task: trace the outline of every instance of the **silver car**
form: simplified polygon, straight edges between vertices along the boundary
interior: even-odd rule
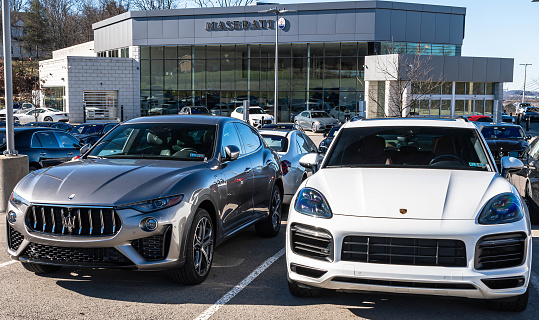
[[[239,230],[254,224],[257,232],[263,236],[276,236],[280,229],[283,182],[279,156],[267,147],[256,130],[241,121],[225,117],[189,116],[159,116],[135,119],[121,124],[109,132],[79,159],[54,167],[33,172],[22,179],[13,191],[8,208],[8,251],[12,258],[20,260],[26,269],[38,273],[54,272],[62,266],[119,267],[143,270],[171,270],[175,280],[189,285],[199,284],[207,277],[211,267],[214,248]]]
[[[304,133],[298,130],[285,130],[276,128],[274,129],[261,129],[260,133],[264,139],[267,145],[279,154],[281,162],[284,186],[284,192],[283,203],[289,204],[292,198],[299,186],[308,176],[309,170],[299,164],[299,160],[302,156],[308,153],[317,153],[318,150],[314,142]]]
[[[294,123],[304,128],[312,130],[312,132],[325,131],[330,129],[334,126],[340,124],[338,120],[332,117],[324,111],[314,110],[307,110],[309,111],[304,111],[297,115],[294,120]]]

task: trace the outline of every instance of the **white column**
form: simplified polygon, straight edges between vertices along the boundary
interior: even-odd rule
[[[456,83],[454,80],[452,83],[452,90],[451,105],[450,114],[450,118],[454,119],[455,117],[455,99],[456,87]]]

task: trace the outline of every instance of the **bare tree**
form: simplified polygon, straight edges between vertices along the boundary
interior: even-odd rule
[[[404,54],[401,50],[396,50],[393,46],[390,50],[391,54],[374,56],[374,72],[379,80],[383,82],[384,90],[389,90],[389,92],[381,94],[378,90],[371,87],[365,86],[364,80],[358,77],[358,79],[365,87],[367,99],[376,105],[379,110],[382,109],[385,117],[407,117],[415,114],[415,110],[418,109],[420,102],[433,94],[439,95],[443,82],[442,76],[437,76],[432,63],[432,55],[425,55],[420,52],[417,54]],[[388,82],[388,86],[385,86],[385,82]]]
[[[245,6],[250,4],[253,3],[253,0],[193,0],[194,3],[200,7],[221,7],[240,6]]]
[[[132,5],[136,8],[140,10],[163,10],[174,9],[178,7],[179,1],[180,0],[131,0]]]

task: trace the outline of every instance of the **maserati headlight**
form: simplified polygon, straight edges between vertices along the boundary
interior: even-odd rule
[[[29,202],[16,193],[14,192],[12,192],[10,199],[10,203],[14,206],[18,208],[23,205],[28,206],[30,205],[30,202]]]
[[[179,203],[183,200],[184,195],[178,195],[176,196],[172,196],[133,203],[128,204],[117,207],[117,209],[123,209],[130,208],[146,213],[154,211],[159,210],[173,206]]]
[[[308,188],[303,188],[299,193],[295,205],[295,210],[301,213],[312,216],[327,219],[332,218],[332,213],[330,208],[326,200],[322,194],[318,191],[314,189]]]
[[[505,193],[496,196],[491,199],[483,209],[479,217],[478,222],[481,224],[500,224],[516,222],[522,219],[524,215],[524,210],[516,195],[509,193]]]

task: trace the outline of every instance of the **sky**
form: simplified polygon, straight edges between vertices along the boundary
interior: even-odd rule
[[[461,53],[465,56],[514,58],[514,71],[513,82],[504,84],[504,89],[515,90],[522,90],[524,82],[524,67],[518,64],[525,63],[533,64],[527,67],[526,91],[533,90],[539,91],[539,2],[532,3],[530,0],[413,0],[395,2],[402,2],[441,5],[466,7],[465,36]],[[277,2],[281,4],[296,3],[332,2],[325,0],[271,0],[266,2]]]

